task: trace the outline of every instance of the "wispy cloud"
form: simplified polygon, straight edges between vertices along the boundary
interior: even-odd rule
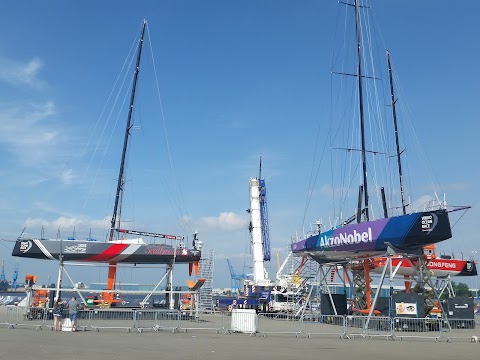
[[[72,169],[65,169],[61,172],[60,177],[60,179],[63,184],[71,184],[74,178],[75,177]]]
[[[246,216],[241,216],[233,212],[223,212],[216,216],[212,216],[200,218],[197,222],[198,228],[204,231],[213,230],[213,229],[225,231],[236,231],[246,227],[248,223]]]
[[[15,86],[27,86],[36,89],[40,89],[46,86],[46,83],[38,78],[38,75],[43,66],[43,62],[38,58],[34,58],[26,62],[18,62],[6,58],[0,57],[0,80]]]
[[[50,121],[51,117],[57,113],[53,102],[47,102],[42,104],[28,104],[16,105],[6,104],[0,105],[0,142],[6,144],[9,151],[14,153],[20,162],[27,165],[37,164],[42,165],[51,153],[60,144],[60,130],[54,126]]]
[[[411,205],[411,209],[414,211],[421,211],[428,210],[433,204],[434,199],[433,196],[429,195],[422,195],[413,201]]]
[[[11,100],[0,104],[0,143],[4,144],[7,151],[14,156],[15,162],[20,165],[31,167],[45,168],[45,166],[51,166],[51,154],[58,154],[57,148],[63,145],[62,137],[65,137],[64,131],[55,120],[57,110],[54,101],[44,99],[45,90],[47,83],[39,78],[40,73],[43,67],[43,62],[36,57],[24,62],[12,60],[4,57],[0,57],[0,83],[7,84]],[[60,179],[65,182],[71,181],[72,175],[65,172]],[[36,92],[29,91],[27,95],[21,91],[16,90],[25,88],[32,89]]]

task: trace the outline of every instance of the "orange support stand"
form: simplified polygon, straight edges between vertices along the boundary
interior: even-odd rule
[[[404,275],[405,292],[408,293],[410,293],[410,287],[411,283],[410,280],[410,276],[408,275]]]
[[[194,261],[193,265],[194,271],[195,276],[198,276],[199,266],[199,265],[198,261]]]
[[[113,290],[114,283],[115,279],[116,271],[116,263],[114,262],[110,262],[112,263],[109,263],[108,275],[107,286],[106,290]]]
[[[363,261],[364,263],[365,282],[366,298],[366,305],[367,309],[370,309],[371,305],[371,297],[370,278],[370,266],[369,261],[368,259]]]

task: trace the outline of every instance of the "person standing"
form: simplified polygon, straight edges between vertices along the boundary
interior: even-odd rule
[[[64,313],[64,304],[61,298],[60,297],[55,301],[53,309],[54,325],[54,331],[61,331],[62,329],[62,320]]]
[[[72,329],[71,327],[72,332],[76,331],[76,327],[78,311],[79,307],[79,302],[77,301],[75,296],[74,295],[68,303],[69,319],[70,317]]]

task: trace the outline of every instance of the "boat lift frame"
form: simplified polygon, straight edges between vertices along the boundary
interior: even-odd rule
[[[74,287],[70,289],[62,287],[63,277],[64,272],[72,284],[76,284],[75,283],[66,269],[67,266],[98,266],[98,264],[94,264],[88,263],[82,264],[70,262],[64,262],[60,256],[58,272],[57,283],[55,288],[45,288],[48,290],[55,290],[55,302],[59,297],[61,291],[68,291],[77,292],[83,303],[87,304],[81,292],[92,293],[117,293],[119,292],[127,294],[146,294],[145,298],[139,303],[143,308],[152,295],[157,294],[164,294],[169,296],[169,309],[174,311],[174,294],[178,294],[188,293],[191,291],[173,291],[173,279],[174,259],[168,264],[166,264],[166,272],[156,285],[152,291],[141,291],[123,290],[119,291],[118,289],[103,290],[79,289]],[[163,283],[165,279],[167,279],[166,288],[168,290],[157,290],[159,286]],[[109,268],[113,267],[118,268],[117,264],[113,265],[108,265]]]
[[[360,260],[366,262],[379,257],[385,257],[386,261],[383,267],[373,299],[371,301],[368,313],[365,313],[366,319],[364,325],[364,329],[368,329],[369,323],[372,317],[375,316],[374,311],[381,289],[387,277],[390,284],[389,302],[390,300],[390,309],[392,309],[393,282],[400,267],[401,261],[394,267],[392,261],[392,256],[400,256],[406,259],[413,270],[413,274],[410,277],[410,284],[415,283],[422,290],[427,285],[431,290],[434,296],[429,299],[437,302],[442,314],[446,314],[442,304],[440,301],[440,297],[446,289],[452,295],[452,286],[450,276],[441,279],[437,279],[435,283],[432,282],[432,277],[427,267],[427,261],[417,254],[395,253],[390,247],[386,254],[367,258]],[[343,263],[329,263],[327,264],[319,264],[317,274],[320,274],[319,285],[326,290],[328,297],[333,309],[334,315],[338,315],[327,278],[330,271],[338,271],[343,267],[344,275],[342,281],[345,286],[348,281],[351,291],[352,307],[354,304],[355,298],[359,292],[358,286]],[[303,318],[307,304],[311,295],[311,290],[306,300],[305,305],[298,313]],[[369,277],[365,279],[365,288],[371,289],[371,280]],[[447,316],[444,320],[450,330],[450,325]],[[411,260],[417,258],[416,262]]]

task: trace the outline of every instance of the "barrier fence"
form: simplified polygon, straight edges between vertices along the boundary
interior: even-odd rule
[[[480,316],[470,319],[441,319],[427,318],[389,317],[341,316],[310,314],[298,317],[285,313],[258,313],[233,310],[233,317],[231,312],[216,312],[200,313],[197,318],[196,313],[161,309],[112,309],[88,309],[79,311],[77,319],[77,331],[115,331],[136,332],[154,331],[187,332],[209,331],[217,334],[243,332],[253,335],[272,336],[283,334],[299,337],[321,337],[332,336],[344,339],[359,338],[381,338],[394,340],[425,339],[436,341],[469,341],[480,337]],[[53,309],[41,308],[28,308],[13,306],[0,306],[0,327],[11,329],[20,328],[30,328],[36,330],[46,329],[53,330]],[[69,316],[65,312],[64,319]]]

